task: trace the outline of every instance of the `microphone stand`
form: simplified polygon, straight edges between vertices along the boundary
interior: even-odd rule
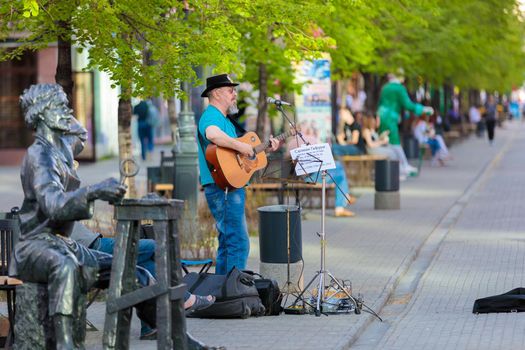
[[[301,132],[297,129],[295,121],[295,119],[293,124],[291,120],[290,120],[282,107],[282,104],[280,103],[276,103],[275,105],[278,111],[281,112],[282,116],[285,118],[289,125],[292,130],[294,130],[296,135],[300,137],[304,144],[309,145],[311,144],[305,140]]]
[[[286,229],[287,236],[287,280],[282,292],[286,297],[284,303],[286,304],[289,294],[297,298],[300,291],[298,287],[293,284],[291,280],[291,270],[290,272],[291,263],[290,259],[291,255],[290,228],[290,210],[289,206],[286,206],[287,222],[287,231]],[[282,115],[288,123],[290,128],[294,131],[296,136],[299,136],[304,143],[308,144],[299,130],[297,129],[296,124],[291,121],[282,107],[282,103],[275,103],[276,108]],[[284,191],[288,188],[288,183],[284,182],[282,184],[282,190]],[[296,197],[297,207],[300,215],[301,210],[300,203]],[[299,277],[299,282],[303,273],[302,270]],[[304,268],[304,261],[303,263],[303,270]],[[297,223],[293,226],[296,227]]]

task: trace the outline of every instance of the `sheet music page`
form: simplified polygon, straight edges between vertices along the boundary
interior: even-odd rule
[[[295,169],[296,175],[299,176],[316,172],[335,168],[335,161],[332,154],[330,146],[327,142],[322,144],[316,144],[307,146],[303,145],[290,151],[291,157],[292,159],[297,161]]]

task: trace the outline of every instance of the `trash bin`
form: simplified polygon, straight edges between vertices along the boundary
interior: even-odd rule
[[[408,136],[403,138],[403,149],[407,158],[410,159],[417,159],[419,155],[419,144],[417,140],[412,136]]]
[[[290,263],[296,263],[302,259],[302,240],[301,225],[300,208],[295,205],[273,205],[258,208],[259,216],[259,236],[260,258],[261,262],[265,263],[284,264],[288,263],[288,235],[290,244]]]
[[[375,190],[380,192],[384,192],[386,191],[390,192],[399,190],[399,161],[395,160],[379,160],[375,162]]]

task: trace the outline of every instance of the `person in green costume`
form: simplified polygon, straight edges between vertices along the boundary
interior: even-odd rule
[[[380,119],[379,133],[389,131],[389,143],[398,156],[400,168],[400,178],[417,174],[417,169],[409,164],[403,149],[400,144],[400,139],[398,125],[401,119],[401,110],[404,109],[413,113],[417,116],[433,113],[433,108],[416,103],[411,101],[406,88],[403,84],[404,79],[401,74],[396,75],[391,72],[388,76],[388,83],[384,85],[381,91],[379,101],[379,107],[377,113]]]

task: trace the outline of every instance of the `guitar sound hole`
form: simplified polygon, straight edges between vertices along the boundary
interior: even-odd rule
[[[253,155],[249,157],[246,157],[250,160],[255,160],[256,159],[256,155]]]

